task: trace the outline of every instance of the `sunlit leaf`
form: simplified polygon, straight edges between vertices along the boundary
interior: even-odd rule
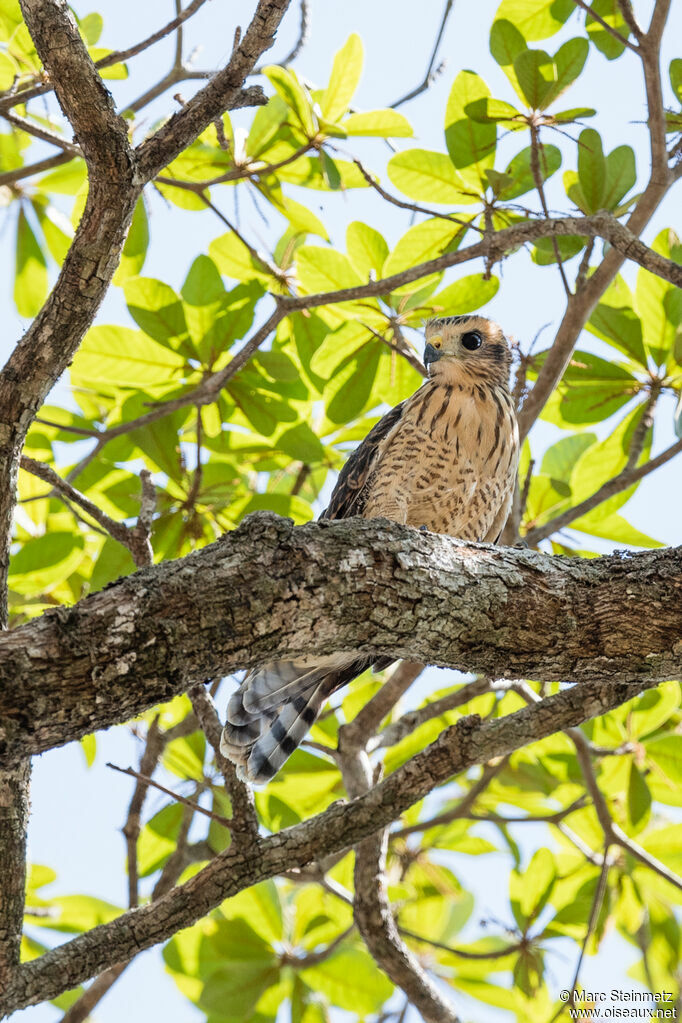
[[[334,122],[339,120],[347,110],[351,100],[357,88],[362,70],[363,58],[363,48],[361,38],[354,32],[335,56],[328,85],[320,100],[320,108],[323,116],[327,121]]]

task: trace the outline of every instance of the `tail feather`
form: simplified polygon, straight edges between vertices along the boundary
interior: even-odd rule
[[[373,664],[373,657],[346,654],[334,654],[316,661],[274,662],[247,674],[238,691],[233,694],[228,703],[225,726],[221,738],[220,751],[238,766],[238,773],[251,783],[264,784],[274,776],[301,742],[316,719],[324,703],[329,696]],[[374,663],[375,670],[382,670],[392,662],[392,658],[378,658]]]
[[[275,719],[253,744],[248,759],[242,768],[242,772],[250,783],[264,784],[271,780],[280,769],[291,754],[299,745],[316,719],[328,694],[327,687],[323,681],[312,692],[295,697],[284,705]]]
[[[352,656],[348,654],[337,654],[326,658],[304,659],[290,662],[284,661],[272,662],[257,670],[248,673],[240,690],[245,712],[252,716],[271,708],[279,707],[294,695],[314,688],[329,673],[344,667],[350,663]]]

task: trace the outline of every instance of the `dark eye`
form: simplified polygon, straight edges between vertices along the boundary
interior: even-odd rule
[[[473,351],[481,347],[482,343],[482,337],[477,331],[472,331],[463,334],[461,340],[462,345],[466,350]]]

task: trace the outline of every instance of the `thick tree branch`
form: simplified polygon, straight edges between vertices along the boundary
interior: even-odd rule
[[[348,848],[380,830],[437,786],[474,765],[500,757],[553,733],[610,710],[653,683],[641,679],[635,684],[595,682],[568,690],[504,718],[481,723],[480,718],[464,718],[442,733],[438,740],[375,787],[349,804],[337,803],[313,819],[269,837],[256,840],[246,848],[230,847],[190,880],[152,904],[128,912],[112,922],[96,928],[22,966],[8,990],[0,995],[0,1015],[44,1001],[162,941],[198,920],[223,901],[244,888]]]
[[[498,677],[536,677],[564,681],[635,678],[651,684],[682,675],[682,548],[584,560],[461,542],[378,519],[312,523],[299,527],[270,513],[257,513],[217,542],[185,558],[144,569],[69,608],[60,607],[0,637],[0,756],[10,763],[14,756],[39,752],[129,718],[203,679],[282,657],[347,650],[420,660]]]

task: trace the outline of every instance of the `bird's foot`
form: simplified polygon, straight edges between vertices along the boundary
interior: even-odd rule
[[[513,545],[515,549],[525,550],[529,549],[529,545],[525,539],[521,539]]]
[[[418,526],[419,531],[424,531],[428,532],[429,531],[427,526],[423,524],[419,527]]]

